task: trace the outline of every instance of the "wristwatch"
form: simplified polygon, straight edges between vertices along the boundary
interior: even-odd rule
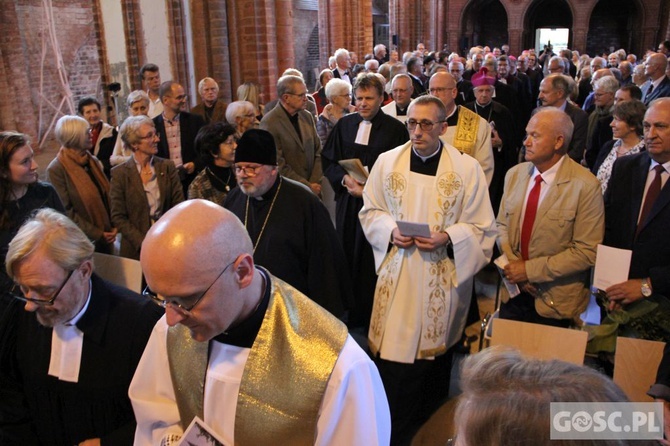
[[[651,296],[652,294],[652,289],[650,285],[649,280],[648,278],[643,278],[642,281],[641,287],[641,291],[642,295],[646,298]]]

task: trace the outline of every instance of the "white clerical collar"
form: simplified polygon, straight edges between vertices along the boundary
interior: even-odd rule
[[[429,159],[441,153],[442,143],[441,139],[440,141],[439,139],[439,145],[436,151],[430,155],[426,156],[423,156],[418,153],[414,147],[415,146],[412,146],[412,150],[415,155],[421,159],[424,163]]]
[[[370,121],[362,120],[359,125],[355,141],[356,144],[368,145],[369,141],[372,124]]]
[[[86,312],[90,302],[92,287],[89,279],[89,291],[85,303],[80,311],[71,319],[65,323],[54,325],[52,332],[52,341],[50,362],[48,371],[48,375],[56,377],[60,380],[74,383],[78,382],[83,346],[84,333],[76,327],[76,324]]]

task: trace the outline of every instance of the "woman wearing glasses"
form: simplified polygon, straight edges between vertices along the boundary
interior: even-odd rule
[[[5,272],[4,263],[8,244],[17,232],[20,226],[34,210],[45,207],[52,208],[64,213],[63,206],[54,188],[49,184],[38,181],[37,165],[28,137],[24,134],[9,131],[0,133],[0,254],[3,266],[0,272],[0,289],[3,293],[7,290],[11,283]]]
[[[209,200],[222,206],[229,191],[234,188],[237,184],[233,167],[237,144],[235,136],[236,129],[228,124],[217,122],[201,128],[195,140],[195,147],[202,159],[207,159],[207,165],[196,177],[190,185],[188,191],[188,199],[194,199],[199,198]]]
[[[139,90],[135,90],[128,95],[126,103],[129,117],[136,116],[148,116],[149,107],[150,103],[150,99],[146,92]],[[117,138],[113,153],[110,158],[110,163],[112,168],[126,161],[132,157],[132,152],[129,148],[125,149],[121,138]]]
[[[133,155],[130,159],[112,170],[111,195],[112,221],[122,234],[120,256],[139,260],[141,244],[149,228],[169,209],[184,200],[183,191],[176,168],[172,162],[155,156],[158,150],[159,137],[152,120],[145,116],[129,117],[121,126],[120,136],[125,146],[132,151]]]
[[[110,216],[109,195],[109,182],[98,159],[88,152],[92,145],[88,132],[89,126],[88,122],[79,116],[66,116],[60,118],[56,124],[55,133],[57,139],[61,146],[57,156],[49,165],[47,169],[49,180],[56,190],[65,208],[67,216],[76,223],[95,245],[96,251],[110,254],[113,250],[113,245],[116,240],[117,230],[112,224]]]
[[[330,133],[339,120],[353,109],[351,106],[351,84],[341,79],[332,79],[326,85],[325,90],[325,94],[329,102],[323,109],[322,113],[319,116],[316,125],[318,135],[321,142],[321,146],[324,147]]]

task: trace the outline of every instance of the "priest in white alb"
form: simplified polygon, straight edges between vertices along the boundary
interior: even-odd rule
[[[392,444],[408,444],[416,431],[447,396],[453,347],[462,336],[472,292],[473,277],[491,258],[496,233],[494,216],[489,200],[487,183],[483,170],[475,159],[442,142],[439,137],[447,131],[445,105],[434,96],[424,96],[414,100],[409,107],[407,125],[411,141],[381,155],[372,170],[363,193],[364,205],[359,215],[364,232],[373,249],[378,276],[368,340],[386,390],[392,417]],[[428,225],[431,237],[405,234],[399,230],[397,220]]]

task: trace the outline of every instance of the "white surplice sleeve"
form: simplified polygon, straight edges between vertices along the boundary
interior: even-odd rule
[[[364,445],[369,446],[382,445],[387,446],[390,442],[390,433],[391,421],[387,399],[379,373],[375,365],[349,335],[327,385],[319,415],[315,445]]]

